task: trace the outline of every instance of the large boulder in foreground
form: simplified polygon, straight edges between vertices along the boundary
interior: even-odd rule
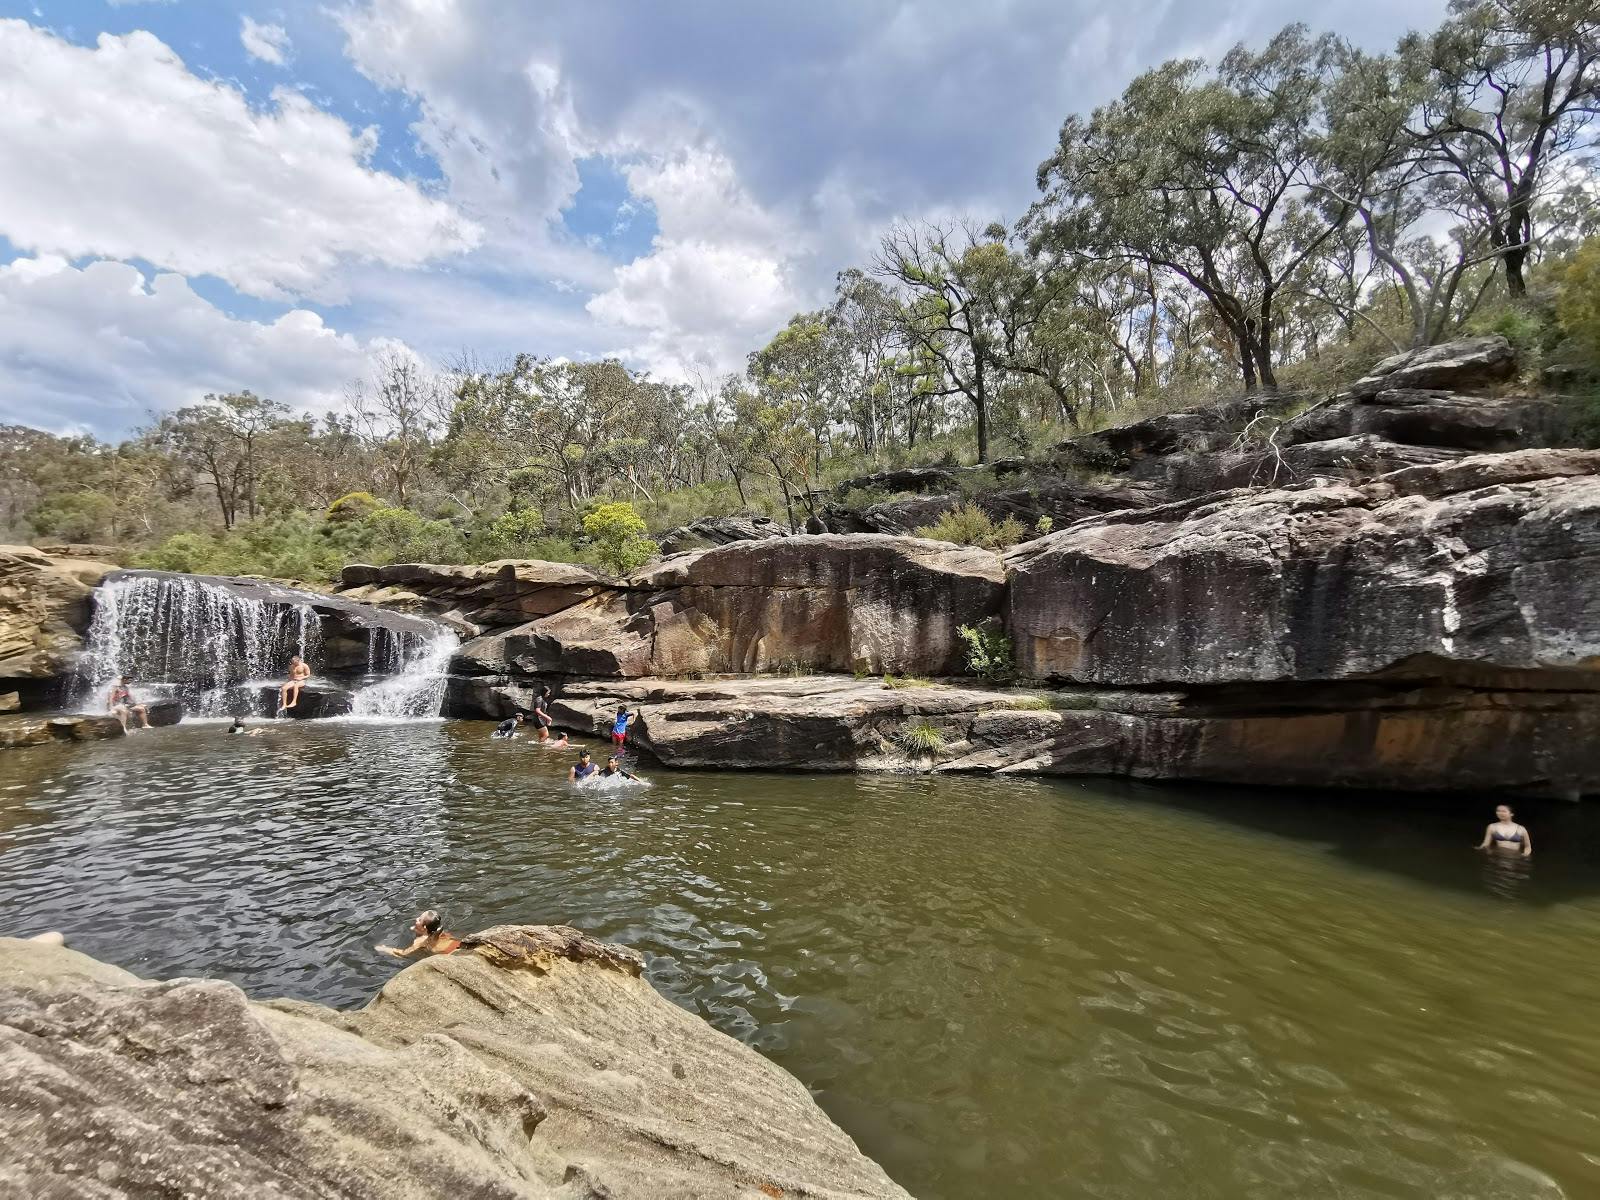
[[[604,593],[553,616],[464,645],[459,662],[479,673],[608,677],[736,672],[853,671],[959,674],[964,670],[958,626],[979,623],[999,612],[1005,587],[1000,557],[985,550],[920,539],[859,535],[800,535],[731,545],[667,559],[628,580],[625,589]]]
[[[151,983],[67,949],[0,938],[0,1085],[8,1131],[0,1146],[0,1193],[35,1196],[332,1196],[395,1200],[447,1197],[745,1198],[766,1196],[905,1197],[904,1193],[824,1115],[801,1084],[755,1052],[662,998],[642,979],[639,956],[564,927],[497,927],[468,939],[462,950],[403,969],[366,1010],[344,1013],[293,1001],[253,1002],[231,983],[190,979]]]
[[[1526,451],[1409,468],[1364,485],[1234,492],[1087,521],[1009,552],[1008,615],[1020,669],[1025,675],[1120,686],[1331,680],[1383,674],[1432,678],[1475,667],[1593,677],[1600,651],[1600,451]]]
[[[112,563],[73,555],[56,557],[27,546],[0,546],[0,679],[47,679],[69,670],[74,654],[82,648],[82,634],[89,624],[91,591],[116,567]]]

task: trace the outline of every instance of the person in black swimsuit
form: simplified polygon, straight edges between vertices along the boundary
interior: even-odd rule
[[[619,777],[633,781],[640,781],[638,777],[620,766],[617,756],[613,755],[608,758],[606,766],[599,773],[600,778],[610,778]]]
[[[582,750],[578,760],[569,770],[569,780],[576,783],[585,782],[595,775],[599,769],[591,760],[591,756],[589,750]]]
[[[1523,858],[1531,855],[1531,837],[1525,827],[1513,821],[1514,812],[1509,806],[1499,805],[1495,811],[1496,820],[1486,827],[1483,840],[1475,849],[1482,850],[1492,849],[1509,853],[1519,853]]]
[[[541,742],[546,741],[550,736],[552,720],[548,710],[548,706],[551,699],[551,689],[546,685],[541,687],[540,691],[534,702],[532,713],[537,727],[537,740]]]
[[[513,737],[518,726],[522,724],[524,718],[522,712],[518,711],[509,718],[499,723],[491,735],[492,739],[507,739]]]

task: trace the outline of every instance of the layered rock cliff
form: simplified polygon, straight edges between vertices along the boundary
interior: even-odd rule
[[[232,984],[196,979],[150,982],[63,948],[0,938],[0,1105],[7,1131],[0,1143],[0,1193],[49,1197],[171,1196],[617,1198],[905,1197],[904,1193],[823,1114],[802,1084],[756,1053],[659,996],[642,978],[639,956],[564,927],[497,927],[467,939],[462,950],[403,969],[365,1010],[345,1013],[294,1001],[253,1002]]]

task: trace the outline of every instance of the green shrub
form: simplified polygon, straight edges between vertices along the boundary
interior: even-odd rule
[[[593,542],[595,557],[602,566],[616,574],[625,574],[641,566],[659,553],[660,546],[646,536],[646,524],[630,502],[603,503],[583,518],[583,531]]]
[[[325,515],[328,522],[339,523],[359,521],[385,507],[384,502],[365,490],[345,494],[334,501],[328,506]]]
[[[1012,645],[1008,633],[993,621],[976,626],[964,625],[958,627],[957,634],[966,645],[965,661],[969,671],[985,679],[994,680],[1010,678],[1014,673]]]
[[[1593,364],[1600,364],[1600,237],[1587,240],[1560,272],[1555,307],[1561,328]]]
[[[906,754],[918,757],[936,757],[944,752],[946,745],[946,740],[938,728],[925,720],[919,720],[904,726],[896,736],[896,742]]]
[[[203,534],[191,533],[178,533],[170,536],[156,546],[135,556],[132,561],[133,566],[149,569],[190,573],[214,573],[212,566],[217,554],[217,544],[215,539]]]
[[[370,561],[382,565],[401,562],[460,563],[469,559],[465,542],[459,531],[447,521],[426,519],[410,509],[388,507],[374,510],[359,522],[361,540]]]
[[[947,512],[931,525],[918,528],[915,532],[916,536],[936,540],[997,550],[1004,549],[1022,540],[1024,529],[1015,517],[1009,516],[997,524],[977,505],[969,503]]]
[[[1045,513],[1039,517],[1035,525],[1035,531],[1040,537],[1051,533],[1054,529],[1054,522],[1052,517]]]

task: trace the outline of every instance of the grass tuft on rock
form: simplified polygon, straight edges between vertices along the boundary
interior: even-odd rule
[[[917,757],[936,757],[945,751],[946,741],[939,728],[924,720],[910,723],[901,729],[896,739],[899,746],[907,755]]]

